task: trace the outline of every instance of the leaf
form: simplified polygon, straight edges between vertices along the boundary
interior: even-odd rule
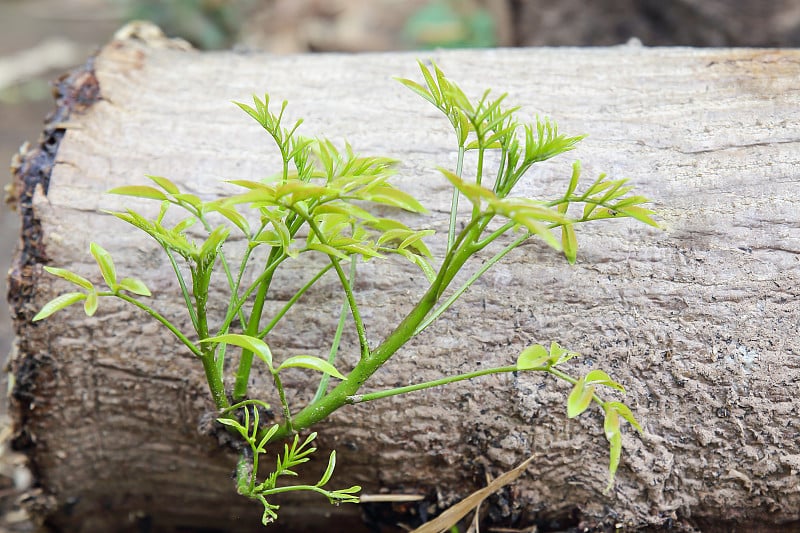
[[[141,280],[134,278],[124,278],[119,282],[118,289],[125,290],[132,293],[143,296],[151,296],[151,292],[147,287]]]
[[[87,295],[84,305],[84,310],[87,316],[93,316],[98,308],[98,295],[96,291],[92,289]]]
[[[254,353],[260,357],[272,371],[272,355],[268,345],[261,339],[247,335],[239,334],[225,334],[219,336],[202,339],[199,343],[207,343],[211,342],[231,344],[237,346]]]
[[[625,390],[623,386],[615,381],[605,372],[601,370],[592,370],[584,378],[587,386],[596,385],[603,385],[625,392]]]
[[[114,188],[108,191],[109,194],[114,194],[149,199],[161,200],[161,201],[169,199],[164,193],[154,187],[142,185],[131,185],[129,186],[125,186]]]
[[[586,410],[591,403],[595,387],[586,385],[583,378],[580,378],[575,384],[567,400],[567,410],[568,418],[573,418],[579,415]]]
[[[174,198],[180,202],[188,204],[198,212],[203,212],[203,203],[200,198],[193,194],[189,193],[181,193],[179,194],[173,194]]]
[[[179,194],[180,192],[179,188],[171,181],[165,177],[150,175],[145,176],[153,181],[163,189],[167,192],[171,194]]]
[[[573,224],[568,224],[563,226],[562,227],[562,244],[564,255],[570,264],[575,264],[577,256],[577,239]]]
[[[329,461],[325,471],[320,480],[316,485],[318,487],[322,487],[328,483],[333,474],[336,463],[336,452],[335,450],[331,452],[329,457]]]
[[[393,78],[397,81],[413,91],[427,100],[432,104],[437,105],[437,103],[429,91],[424,87],[418,83],[408,79],[400,78]]]
[[[388,185],[381,185],[368,189],[370,190],[362,195],[362,199],[373,202],[396,207],[415,213],[427,213],[427,209],[417,200],[411,195],[393,187]]]
[[[60,277],[85,289],[89,290],[93,290],[93,286],[91,282],[79,275],[68,270],[54,267],[45,266],[44,270],[53,275]]]
[[[649,216],[655,214],[655,212],[649,209],[635,206],[629,206],[618,209],[619,212],[644,223],[660,229],[660,225]]]
[[[570,181],[566,192],[565,193],[565,198],[569,198],[575,190],[578,184],[581,172],[581,165],[580,161],[575,161],[573,164],[573,169]]]
[[[343,252],[329,245],[317,242],[312,242],[307,245],[307,250],[313,250],[321,252],[335,258],[342,260],[347,260],[347,255]]]
[[[403,249],[409,247],[416,249],[419,253],[428,257],[433,257],[430,251],[422,241],[422,238],[435,234],[435,230],[429,229],[431,230],[422,230],[414,232],[402,241],[398,248]]]
[[[243,426],[237,421],[233,419],[227,418],[217,418],[216,420],[221,424],[231,427],[236,429],[246,440],[248,436],[247,433],[247,429]]]
[[[618,414],[631,424],[635,429],[641,433],[644,433],[643,429],[633,415],[630,409],[623,403],[613,401],[615,402],[607,402],[607,406],[608,408],[616,410]]]
[[[50,301],[33,317],[32,321],[35,322],[46,318],[56,312],[82,300],[86,299],[86,294],[79,292],[71,292],[58,296]]]
[[[325,203],[318,206],[312,210],[312,214],[315,216],[323,214],[338,214],[369,221],[376,220],[376,217],[367,211],[355,205],[345,202],[337,201],[335,202]]]
[[[346,377],[339,372],[334,366],[321,358],[309,355],[298,355],[289,358],[282,363],[276,371],[280,371],[286,368],[305,368],[315,370],[332,376],[342,380],[346,380]]]
[[[604,432],[606,437],[609,441],[616,435],[620,434],[620,421],[618,412],[612,408],[607,408],[605,412],[604,427]]]
[[[250,236],[250,228],[248,223],[244,216],[234,209],[217,204],[209,206],[210,210],[218,212],[241,230],[245,236]]]
[[[516,365],[517,365],[518,370],[529,370],[534,368],[547,366],[547,364],[550,360],[550,355],[544,346],[536,344],[523,350],[518,357]]]
[[[217,226],[209,235],[208,239],[203,244],[199,254],[201,260],[207,264],[211,264],[214,260],[219,252],[220,248],[228,236],[230,232],[229,228],[222,226]]]
[[[117,284],[115,268],[111,256],[108,252],[95,242],[90,242],[90,250],[98,264],[105,282],[112,290],[116,290]]]
[[[621,433],[617,433],[609,440],[610,446],[609,477],[609,482],[604,492],[608,492],[613,486],[615,475],[619,465],[621,456],[622,442]]]

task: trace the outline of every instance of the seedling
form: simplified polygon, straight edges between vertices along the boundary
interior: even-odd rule
[[[603,409],[605,435],[610,445],[609,488],[618,468],[622,448],[621,425],[623,420],[643,431],[629,408],[619,401],[604,400],[597,390],[604,388],[624,392],[624,388],[600,369],[575,378],[564,369],[577,354],[555,343],[527,347],[509,365],[442,377],[436,380],[381,391],[363,392],[371,376],[407,343],[439,318],[486,272],[526,240],[539,238],[574,264],[577,254],[576,227],[587,222],[627,217],[656,227],[645,197],[629,194],[633,188],[623,179],[613,181],[602,174],[587,187],[580,187],[581,166],[575,162],[563,194],[549,199],[512,196],[516,186],[533,165],[573,149],[582,137],[564,137],[550,119],[521,124],[517,117],[520,108],[504,108],[505,94],[493,99],[488,89],[474,102],[436,66],[420,65],[423,81],[398,80],[443,112],[453,128],[457,153],[456,169],[438,168],[453,189],[446,248],[442,256],[434,258],[425,241],[434,231],[413,229],[401,221],[376,215],[370,206],[425,213],[422,203],[390,182],[397,162],[388,158],[358,156],[348,143],[342,150],[329,140],[306,138],[297,132],[302,121],[284,126],[285,101],[275,113],[268,97],[253,99],[253,105],[237,104],[273,138],[283,162],[276,177],[265,181],[231,180],[238,191],[206,202],[183,191],[167,178],[149,175],[152,184],[117,187],[110,193],[160,201],[160,212],[153,220],[131,209],[110,213],[154,238],[170,261],[192,324],[192,331],[184,331],[145,302],[151,291],[138,278],[118,278],[111,256],[97,243],[90,244],[106,288],[65,269],[45,267],[47,271],[76,285],[78,290],[61,295],[45,305],[33,320],[37,321],[81,301],[88,316],[97,312],[99,298],[116,297],[136,306],[167,328],[202,364],[220,424],[242,439],[242,451],[237,468],[237,492],[262,503],[264,525],[277,518],[278,506],[269,501],[276,493],[301,490],[320,493],[334,503],[358,501],[359,486],[336,490],[325,489],[333,474],[337,455],[332,451],[324,476],[314,485],[278,485],[278,479],[296,475],[294,468],[310,459],[315,432],[304,438],[298,436],[342,407],[493,374],[532,371],[546,373],[573,385],[566,404],[569,418],[582,414],[594,401]],[[371,345],[354,288],[359,262],[380,260],[396,255],[418,266],[429,285],[411,309],[381,341]],[[293,306],[326,275],[335,275],[342,290],[343,305],[327,359],[312,355],[274,356],[269,341],[271,332]],[[304,254],[323,255],[327,261],[272,317],[264,313],[276,270]],[[250,396],[249,381],[254,356],[266,367],[280,399],[282,417],[278,423],[264,424],[258,410],[270,405]],[[320,375],[317,393],[307,405],[290,405],[280,376],[286,368],[302,368]],[[359,343],[359,361],[349,369],[336,361],[340,339],[346,326],[354,327]],[[288,442],[272,473],[261,481],[257,475],[268,445],[282,441]],[[221,267],[228,290],[227,302],[208,302],[213,271]],[[239,356],[232,389],[224,387],[226,347],[236,347]],[[231,232],[239,233],[248,246],[236,259],[225,245]],[[463,175],[465,152],[477,151],[475,174]],[[207,311],[210,304],[228,309],[220,323],[210,323]],[[189,214],[175,225],[165,223],[165,214],[176,209]],[[455,287],[456,274],[466,269],[473,271],[466,282]],[[246,269],[260,272],[251,283],[244,282]],[[206,237],[198,244],[187,233],[190,228]],[[464,200],[470,203],[469,215],[461,215],[458,206]],[[256,259],[255,249],[265,249],[266,260]],[[497,153],[490,166],[488,153]]]

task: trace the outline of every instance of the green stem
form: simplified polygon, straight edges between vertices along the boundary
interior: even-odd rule
[[[334,336],[328,357],[328,363],[334,365],[335,361],[349,308],[346,299],[342,304],[336,330]],[[320,381],[319,385],[311,403],[314,403],[323,397],[327,389],[330,378],[330,374],[324,373]],[[349,280],[351,287],[354,282],[356,271],[356,262],[355,257],[351,257],[350,274]]]
[[[202,351],[194,344],[179,330],[175,326],[159,313],[150,307],[133,298],[122,292],[117,293],[111,292],[100,292],[97,296],[115,296],[145,311],[163,325],[171,332],[196,356],[201,358]]]
[[[341,267],[339,258],[328,256],[339,278],[341,286],[345,293],[355,325],[360,344],[361,358],[363,359],[369,357],[369,346],[365,327],[351,286],[346,275]],[[327,245],[328,243],[324,235],[314,220],[298,210],[297,214],[305,220],[320,242]]]
[[[420,333],[443,314],[454,302],[490,268],[529,237],[529,233],[518,238],[507,246],[486,262],[457,290],[440,306],[435,310],[418,326],[414,332],[414,337]]]
[[[237,301],[233,307],[229,309],[225,319],[219,329],[218,335],[225,333],[228,329],[233,320],[252,293],[257,289],[261,287],[262,282],[269,276],[271,276],[280,263],[288,257],[284,254],[278,257],[272,265],[268,263],[265,269],[258,278],[254,281]],[[242,323],[243,330],[248,326]]]
[[[194,306],[191,300],[191,296],[186,286],[185,280],[182,275],[172,252],[168,247],[164,246],[163,247],[168,257],[180,286],[182,294],[194,328],[197,332],[198,326],[197,317],[194,308]]]
[[[282,406],[285,421],[284,426],[290,434],[294,432],[294,427],[289,406],[285,396],[285,392],[277,370],[272,372],[274,382],[279,394],[280,401]]]
[[[438,379],[413,385],[360,395],[355,395],[347,397],[347,404],[353,404],[360,403],[412,392],[449,384],[486,375],[513,372],[519,370],[515,364],[509,366],[490,368]]]
[[[207,349],[209,350],[204,350],[200,358],[203,365],[206,377],[216,408],[220,410],[227,409],[230,405],[224,391],[224,385],[221,372],[219,370],[214,357],[214,348]]]
[[[454,187],[451,203],[451,208],[448,235],[448,251],[452,249],[455,241],[455,234],[457,222],[457,213],[460,193],[458,189]],[[462,144],[459,148],[456,171],[456,175],[461,178],[463,170],[463,163],[465,148]]]
[[[275,314],[265,328],[260,331],[257,336],[262,339],[271,331],[289,310],[302,296],[306,292],[325,274],[334,266],[331,262],[322,269],[302,287],[290,298],[279,312]]]
[[[480,186],[482,182],[482,178],[484,161],[484,148],[481,146],[478,151],[478,157],[476,175],[476,184]],[[480,205],[475,204],[473,205],[472,218],[474,219],[480,216]]]
[[[273,247],[270,253],[265,271],[259,286],[250,316],[245,333],[251,336],[257,335],[260,322],[269,287],[270,287],[275,268],[279,262],[280,256],[284,255],[279,248]],[[237,401],[245,397],[247,394],[249,379],[253,358],[253,352],[243,349],[241,355],[234,385],[233,399]]]

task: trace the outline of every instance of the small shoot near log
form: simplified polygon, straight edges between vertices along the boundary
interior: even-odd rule
[[[334,451],[318,484],[277,485],[279,479],[296,475],[294,468],[310,459],[316,434],[298,436],[342,407],[493,374],[512,372],[544,372],[573,385],[566,402],[568,417],[580,416],[594,401],[603,409],[605,435],[610,444],[609,489],[621,457],[623,420],[643,431],[628,406],[599,397],[598,387],[624,394],[624,388],[601,369],[573,378],[563,366],[578,355],[553,341],[548,349],[538,344],[526,348],[507,366],[476,370],[408,386],[379,391],[363,391],[372,376],[412,339],[443,315],[481,276],[523,243],[537,237],[575,264],[578,249],[577,226],[610,218],[630,218],[656,227],[645,197],[633,194],[626,180],[610,180],[603,174],[587,187],[580,186],[581,166],[575,162],[563,193],[553,198],[513,196],[516,186],[532,166],[573,149],[583,136],[566,137],[549,118],[520,123],[518,107],[504,108],[506,94],[493,99],[489,90],[473,101],[435,65],[419,64],[423,81],[398,80],[443,112],[453,128],[457,153],[456,168],[439,168],[442,178],[453,186],[445,253],[435,258],[426,244],[434,230],[411,228],[401,221],[378,213],[396,210],[424,215],[427,211],[419,201],[390,182],[397,162],[389,158],[358,155],[348,143],[341,149],[325,138],[307,138],[298,133],[302,120],[284,126],[286,102],[274,113],[268,96],[253,99],[253,105],[237,104],[270,135],[282,159],[279,172],[264,180],[231,180],[235,191],[207,201],[184,191],[166,177],[148,176],[152,184],[117,187],[111,193],[159,202],[158,215],[153,218],[131,209],[109,213],[149,235],[166,254],[181,291],[193,331],[183,331],[143,300],[151,291],[137,278],[118,278],[111,256],[96,242],[89,246],[108,290],[98,290],[89,279],[61,268],[44,268],[79,288],[51,300],[33,319],[40,320],[81,301],[88,316],[96,313],[100,297],[115,297],[137,306],[169,330],[201,362],[221,424],[242,440],[237,477],[238,492],[264,505],[263,523],[277,519],[278,506],[270,501],[275,494],[298,490],[317,492],[334,503],[357,502],[359,487],[326,490],[337,459]],[[416,303],[385,338],[370,340],[355,287],[359,263],[386,259],[394,254],[416,266],[429,284]],[[341,289],[342,307],[327,354],[274,354],[269,335],[290,309],[325,276],[335,276]],[[287,263],[309,254],[325,260],[274,315],[267,315],[265,303],[271,295],[276,271]],[[250,395],[250,368],[259,361],[268,371],[281,402],[282,420],[265,425],[258,411],[269,406]],[[302,405],[290,405],[280,374],[290,368],[314,372],[320,377],[314,398]],[[341,337],[348,324],[358,340],[358,362],[346,369],[337,359]],[[269,446],[288,441],[271,474],[259,482],[259,465]],[[231,346],[238,351],[238,363],[226,380],[226,355]],[[211,300],[211,282],[228,285],[224,301]],[[475,172],[464,175],[464,158],[467,151],[477,152]],[[236,258],[227,243],[232,233],[247,245]],[[210,307],[223,310],[222,320],[210,320]],[[472,272],[460,286],[453,283],[462,271]],[[471,205],[466,215],[457,208],[462,201]],[[223,275],[211,277],[220,267]]]

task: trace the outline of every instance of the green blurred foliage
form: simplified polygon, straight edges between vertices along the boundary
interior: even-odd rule
[[[443,48],[492,47],[497,45],[495,22],[490,12],[480,6],[473,0],[432,0],[410,17],[403,28],[403,33],[407,41],[415,48]]]
[[[254,0],[113,0],[112,1],[123,6],[125,20],[149,20],[161,27],[167,35],[184,38],[198,48],[205,49],[221,49],[229,47],[235,43],[244,19],[256,2]]]

